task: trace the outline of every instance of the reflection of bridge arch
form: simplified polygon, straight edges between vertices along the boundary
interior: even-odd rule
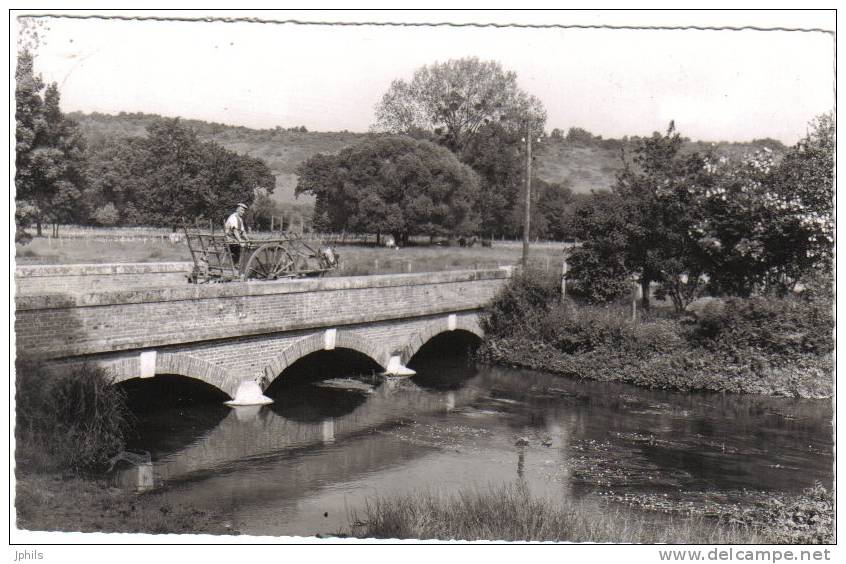
[[[406,365],[410,360],[420,349],[425,344],[433,338],[443,333],[454,331],[462,331],[470,333],[481,339],[485,336],[481,327],[478,316],[461,316],[449,317],[445,320],[441,318],[431,321],[420,331],[415,334],[406,344],[401,350],[402,362]]]
[[[384,354],[379,349],[366,339],[350,331],[338,331],[332,334],[327,331],[304,337],[298,340],[289,346],[280,354],[270,360],[264,369],[265,381],[262,385],[265,389],[289,367],[297,361],[314,352],[338,349],[349,349],[362,354],[375,362],[384,369],[387,365],[388,357]]]
[[[187,354],[160,352],[154,355],[155,366],[153,375],[176,375],[201,381],[221,391],[233,398],[239,382],[237,378],[233,378],[225,368]],[[135,357],[112,363],[108,367],[112,376],[112,380],[115,384],[139,377],[139,359]]]

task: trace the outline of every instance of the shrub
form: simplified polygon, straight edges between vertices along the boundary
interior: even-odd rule
[[[631,278],[621,262],[614,260],[603,253],[604,249],[595,249],[591,247],[580,247],[568,259],[567,289],[568,294],[592,304],[601,304],[616,301],[631,294]]]
[[[483,328],[489,335],[496,336],[512,335],[527,331],[534,335],[544,314],[556,303],[560,295],[558,276],[538,270],[529,270],[515,276],[509,283],[496,297],[486,310],[483,322]]]
[[[570,354],[592,351],[604,347],[641,356],[647,354],[671,352],[686,345],[681,335],[681,327],[678,321],[660,319],[647,322],[632,322],[628,308],[612,306],[580,306],[570,302],[565,302],[551,309],[539,322],[539,334],[544,341],[553,345],[560,351]]]
[[[17,463],[20,468],[42,471],[53,470],[80,471],[105,464],[111,456],[123,449],[129,416],[124,393],[117,387],[112,385],[105,370],[89,365],[83,365],[61,369],[49,370],[39,363],[27,360],[16,363],[16,427],[15,431]]]
[[[704,308],[691,333],[692,341],[712,349],[719,349],[738,353],[745,349],[758,349],[772,354],[793,356],[806,353],[827,353],[833,350],[832,328],[833,322],[830,303],[827,307],[824,301],[809,301],[793,298],[754,297],[746,299],[733,298],[718,302],[713,302]]]
[[[94,223],[104,226],[113,226],[117,224],[120,218],[119,213],[113,203],[110,202],[94,211],[91,217]]]

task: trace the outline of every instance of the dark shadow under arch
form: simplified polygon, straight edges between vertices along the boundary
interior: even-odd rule
[[[306,355],[280,372],[265,390],[265,395],[272,398],[289,388],[334,378],[344,378],[358,376],[370,376],[379,373],[383,370],[379,364],[364,353],[351,349],[341,347],[330,350],[319,350]]]
[[[423,388],[441,391],[456,390],[462,388],[467,381],[477,376],[479,372],[474,359],[474,354],[482,340],[474,333],[460,329],[439,333],[424,344],[412,357],[407,366],[418,373],[411,380],[417,385]]]
[[[216,387],[201,380],[186,376],[170,374],[158,374],[152,378],[134,378],[122,381],[114,384],[127,394],[127,405],[134,412],[146,412],[205,404],[219,405],[231,398]]]
[[[166,374],[147,379],[134,378],[114,384],[126,394],[132,422],[126,436],[128,450],[149,450],[151,444],[155,444],[158,453],[152,453],[155,460],[158,455],[182,450],[215,428],[229,413],[231,409],[223,403],[231,398],[217,388],[194,378]]]

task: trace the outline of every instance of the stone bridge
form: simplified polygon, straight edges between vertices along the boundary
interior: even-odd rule
[[[317,350],[350,349],[367,356],[389,373],[401,373],[409,359],[431,338],[446,331],[465,331],[481,337],[479,313],[511,276],[510,268],[333,278],[195,285],[168,280],[165,287],[140,287],[146,267],[173,276],[174,268],[153,265],[91,266],[95,274],[90,284],[86,284],[84,267],[81,275],[71,267],[27,267],[16,272],[15,338],[18,355],[38,357],[56,365],[90,362],[108,369],[116,382],[165,374],[198,379],[233,397],[242,382],[258,382],[263,390],[295,362]],[[138,281],[122,290],[113,288],[107,283],[110,274]],[[70,276],[84,276],[72,282],[62,282]],[[49,285],[42,279],[53,277]]]

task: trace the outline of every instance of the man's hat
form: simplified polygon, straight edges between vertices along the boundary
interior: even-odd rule
[[[243,203],[239,203],[238,205],[237,203],[237,208],[241,208],[246,210],[248,207],[247,205]]]

